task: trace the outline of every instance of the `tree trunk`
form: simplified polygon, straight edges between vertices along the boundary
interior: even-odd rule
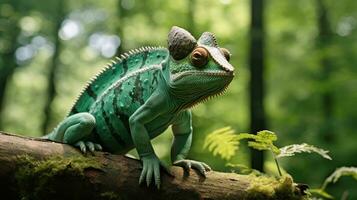
[[[186,17],[188,18],[187,21],[187,29],[193,36],[197,35],[194,33],[196,33],[195,22],[196,0],[188,0],[187,3],[188,16]]]
[[[331,78],[333,61],[330,56],[329,49],[332,42],[333,33],[332,32],[329,18],[327,9],[322,0],[317,0],[317,21],[318,25],[317,48],[318,53],[320,60],[319,59],[321,69],[322,81],[324,84],[324,88],[322,94],[322,101],[323,117],[324,121],[323,128],[320,132],[323,134],[323,138],[325,142],[330,143],[334,141],[333,132],[334,132],[333,127],[333,93],[331,87],[329,83]]]
[[[3,18],[2,22],[0,22],[2,29],[0,32],[0,36],[5,42],[7,39],[8,46],[5,46],[5,48],[1,49],[0,54],[0,129],[3,127],[2,120],[5,96],[7,86],[9,81],[14,73],[15,69],[19,65],[15,61],[15,54],[16,50],[19,45],[17,41],[18,36],[20,32],[20,28],[18,26],[18,22],[19,18],[12,16],[8,18]]]
[[[48,83],[47,93],[47,97],[44,108],[44,119],[42,125],[42,132],[44,136],[49,130],[49,124],[52,118],[52,111],[51,107],[56,95],[56,78],[57,68],[59,67],[60,63],[60,52],[62,48],[60,39],[58,35],[58,33],[61,27],[62,22],[64,18],[64,5],[65,0],[60,0],[62,1],[57,1],[58,12],[56,15],[55,20],[55,24],[53,32],[55,47],[54,54],[53,54],[49,68]]]
[[[12,76],[14,71],[17,66],[17,65],[15,62],[14,53],[15,55],[15,48],[14,50],[8,53],[2,55],[3,66],[0,66],[0,130],[3,126],[2,119],[4,105],[5,95],[6,90],[8,82]],[[16,36],[13,37],[17,37],[17,34]]]
[[[126,13],[125,7],[124,9],[122,5],[122,0],[117,0],[117,13],[116,32],[117,32],[120,39],[120,43],[116,53],[116,56],[120,56],[125,50],[123,45],[124,43],[124,20]]]
[[[251,122],[250,129],[251,133],[255,133],[261,130],[266,129],[265,112],[264,105],[264,23],[263,19],[264,9],[264,0],[251,0],[251,18],[250,41],[250,54],[249,58],[250,72],[250,112],[251,114],[250,118]],[[263,171],[264,158],[263,151],[260,151],[252,149],[251,158],[251,164],[252,168],[261,171]]]
[[[141,170],[141,166],[138,160],[127,158],[121,155],[114,155],[103,152],[97,152],[93,155],[84,156],[76,149],[68,145],[43,140],[12,135],[5,133],[0,133],[0,192],[2,197],[9,200],[14,199],[84,199],[88,200],[95,199],[189,199],[248,199],[305,199],[304,190],[296,186],[290,177],[285,177],[279,181],[264,176],[240,175],[232,173],[208,172],[206,178],[198,176],[192,169],[189,174],[183,173],[182,168],[172,167],[171,170],[175,177],[162,173],[162,185],[159,191],[153,186],[148,187],[138,185],[138,180]]]

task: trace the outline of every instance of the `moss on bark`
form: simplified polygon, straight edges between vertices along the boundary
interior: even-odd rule
[[[271,177],[264,175],[258,175],[253,173],[247,177],[250,179],[250,184],[247,190],[245,199],[248,200],[308,200],[309,198],[307,195],[303,196],[301,195],[301,191],[298,190],[291,176],[287,175],[280,178]]]
[[[19,156],[17,160],[17,169],[15,173],[15,178],[20,199],[46,199],[58,195],[62,186],[57,184],[59,179],[68,179],[68,181],[80,181],[85,178],[84,171],[89,169],[100,170],[102,165],[93,158],[88,158],[83,156],[67,157],[54,156],[43,160],[37,160],[32,157],[26,155],[24,156]],[[83,188],[76,188],[79,189],[83,189],[88,187],[88,185],[83,185]],[[70,191],[63,191],[69,194]]]

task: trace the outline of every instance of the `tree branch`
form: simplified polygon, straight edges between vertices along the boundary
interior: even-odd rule
[[[191,170],[189,174],[185,174],[181,168],[173,167],[171,169],[175,177],[171,177],[162,171],[162,180],[161,189],[157,190],[154,186],[139,185],[138,181],[141,170],[140,161],[120,155],[114,155],[104,152],[97,152],[93,155],[83,155],[76,149],[68,145],[37,139],[18,136],[0,132],[0,194],[7,199],[131,199],[238,199],[304,199],[303,191],[293,183],[291,177],[286,177],[280,180],[263,176],[243,175],[232,173],[209,172],[206,178],[200,177],[196,172]]]

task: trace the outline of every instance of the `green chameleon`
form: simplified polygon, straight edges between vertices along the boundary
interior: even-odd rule
[[[78,97],[66,118],[50,133],[43,137],[49,140],[66,143],[77,147],[84,153],[88,151],[103,150],[116,154],[123,154],[135,147],[142,161],[143,167],[139,181],[139,185],[146,180],[148,187],[154,178],[156,187],[160,188],[160,167],[164,167],[155,153],[150,140],[161,134],[171,125],[174,136],[171,152],[171,158],[173,165],[180,166],[187,170],[194,168],[204,175],[210,168],[206,163],[185,159],[190,149],[192,137],[192,118],[190,108],[196,104],[212,96],[222,93],[233,79],[235,70],[229,62],[230,54],[226,49],[218,47],[215,37],[212,33],[206,32],[202,34],[198,41],[187,31],[174,25],[169,33],[168,38],[168,49],[159,47],[146,47],[126,53],[106,67],[89,82]]]

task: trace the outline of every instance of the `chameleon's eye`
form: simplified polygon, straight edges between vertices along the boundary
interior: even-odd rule
[[[191,61],[194,66],[200,68],[206,65],[208,61],[208,51],[205,49],[201,47],[197,47],[191,54]]]
[[[228,62],[230,59],[231,53],[225,48],[220,48],[220,49],[222,53]]]

